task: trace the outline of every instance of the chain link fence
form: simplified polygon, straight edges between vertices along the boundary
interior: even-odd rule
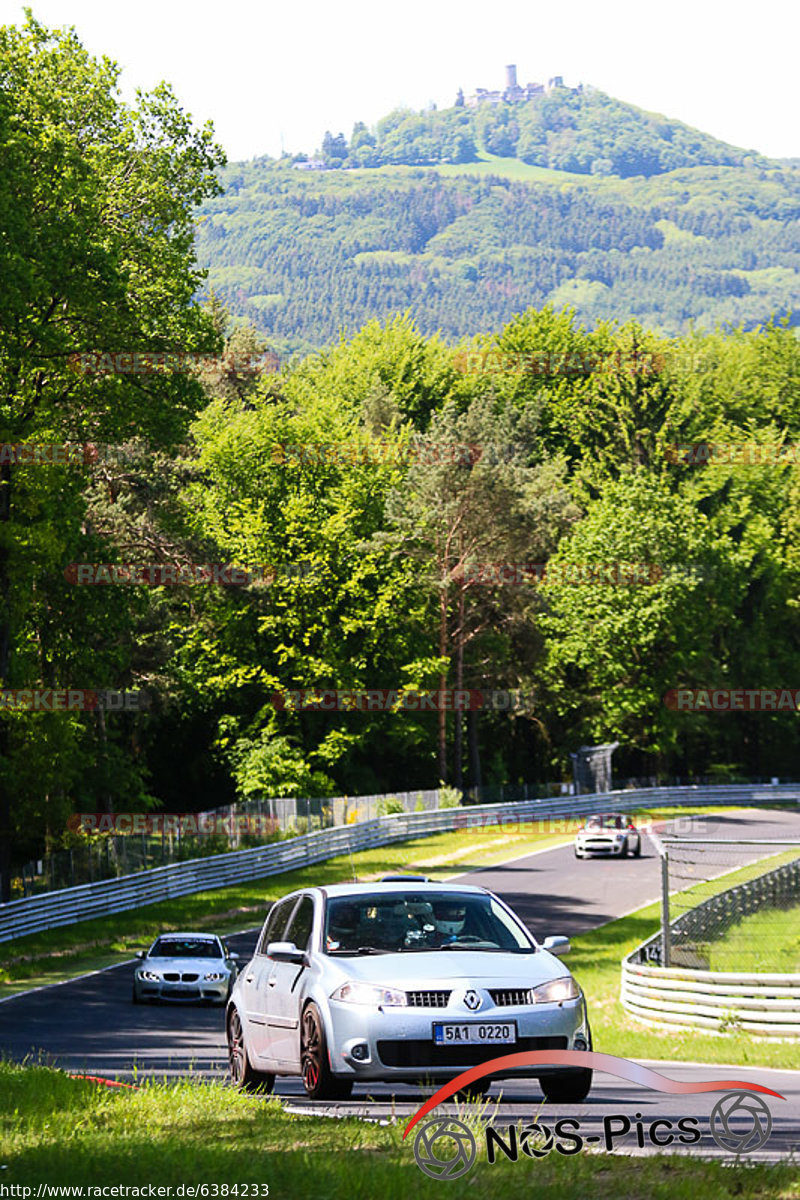
[[[719,972],[800,973],[800,843],[781,839],[662,839],[662,928],[660,961],[661,965]]]

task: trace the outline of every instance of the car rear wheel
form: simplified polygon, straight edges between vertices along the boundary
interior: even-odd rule
[[[234,1008],[228,1017],[227,1026],[229,1064],[232,1084],[241,1090],[271,1092],[273,1088],[275,1077],[271,1074],[257,1071],[251,1066],[247,1052],[240,1017]]]
[[[546,1100],[553,1103],[578,1103],[585,1099],[591,1089],[593,1072],[590,1068],[571,1071],[564,1071],[556,1075],[543,1076],[538,1080]]]
[[[347,1099],[352,1091],[353,1081],[337,1078],[331,1071],[324,1027],[320,1013],[315,1004],[310,1003],[303,1012],[301,1028],[301,1070],[304,1088],[310,1098],[323,1100]]]

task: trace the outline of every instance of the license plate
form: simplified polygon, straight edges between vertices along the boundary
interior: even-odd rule
[[[515,1043],[517,1039],[516,1030],[516,1022],[496,1023],[488,1023],[444,1024],[434,1024],[433,1029],[434,1043],[440,1045],[463,1044]]]

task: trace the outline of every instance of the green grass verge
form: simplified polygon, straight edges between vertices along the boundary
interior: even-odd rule
[[[22,1067],[0,1062],[0,1184],[33,1187],[41,1183],[79,1186],[215,1184],[249,1184],[268,1188],[270,1200],[407,1200],[408,1195],[439,1200],[453,1191],[446,1182],[427,1178],[414,1162],[411,1140],[402,1141],[403,1122],[384,1125],[349,1118],[324,1120],[284,1113],[278,1101],[241,1095],[219,1084],[151,1084],[138,1090],[106,1089],[43,1067]],[[796,1166],[750,1166],[665,1156],[642,1158],[583,1153],[570,1158],[551,1153],[544,1159],[487,1165],[480,1149],[475,1167],[459,1182],[459,1192],[485,1198],[501,1194],[507,1200],[563,1200],[564,1196],[613,1200],[694,1200],[699,1193],[707,1200],[757,1197],[761,1200],[789,1200],[800,1196],[800,1172]]]
[[[747,916],[728,930],[724,937],[704,945],[700,948],[708,955],[711,971],[742,971],[792,973],[800,973],[800,905],[786,910],[771,908]]]

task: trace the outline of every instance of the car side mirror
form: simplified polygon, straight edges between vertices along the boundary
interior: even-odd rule
[[[240,956],[237,952],[231,951],[227,951],[227,955],[228,959],[234,961],[239,961]]]
[[[267,957],[277,962],[284,962],[299,965],[306,965],[306,954],[304,950],[300,950],[293,942],[274,942],[268,944],[267,951]]]
[[[551,936],[546,938],[542,944],[543,949],[553,954],[560,956],[570,952],[571,948],[569,938],[564,936]]]
[[[142,959],[146,957],[147,951],[143,950],[136,951],[135,957],[138,959]]]

